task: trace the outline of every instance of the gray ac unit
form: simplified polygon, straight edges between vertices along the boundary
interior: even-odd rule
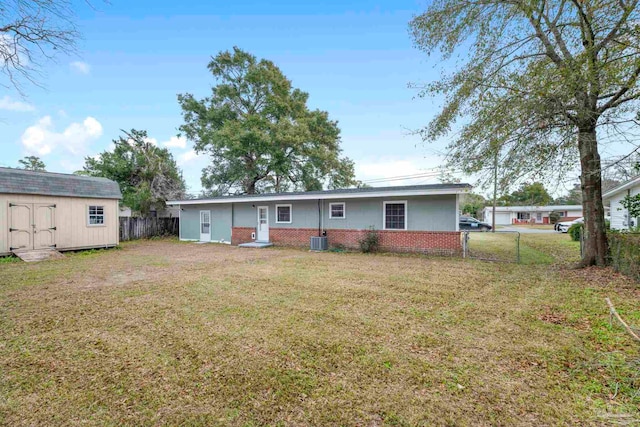
[[[310,249],[313,251],[324,251],[328,249],[328,241],[327,237],[321,237],[315,236],[310,238]]]

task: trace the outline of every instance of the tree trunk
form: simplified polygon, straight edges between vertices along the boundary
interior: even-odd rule
[[[584,223],[584,250],[581,263],[582,267],[593,265],[604,266],[606,262],[608,249],[604,216],[604,208],[602,199],[601,176],[601,163],[598,151],[595,125],[579,127],[578,144],[581,166],[581,182]]]

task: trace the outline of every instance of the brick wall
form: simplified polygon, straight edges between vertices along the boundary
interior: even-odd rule
[[[462,251],[460,232],[403,231],[378,230],[380,241],[380,248],[385,251],[396,252],[415,252],[452,255],[459,255]],[[270,241],[277,245],[309,247],[310,236],[318,236],[318,230],[309,228],[270,228],[269,233]],[[340,246],[353,249],[358,249],[360,240],[366,235],[367,230],[342,229],[331,229],[326,231],[330,247]],[[232,244],[236,245],[252,241],[251,234],[256,229],[244,227],[233,227],[232,232]]]

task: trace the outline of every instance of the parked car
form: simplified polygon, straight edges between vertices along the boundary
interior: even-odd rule
[[[461,216],[459,219],[459,230],[482,231],[488,231],[492,229],[491,225],[480,221],[474,218],[470,217]]]
[[[574,224],[579,223],[583,223],[585,218],[581,217],[571,221],[565,221],[556,223],[554,228],[555,230],[563,233],[567,233],[569,228]]]

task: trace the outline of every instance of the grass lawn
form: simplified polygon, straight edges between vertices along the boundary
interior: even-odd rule
[[[601,425],[611,423],[639,424],[640,384],[638,345],[617,325],[610,326],[604,297],[609,295],[627,321],[640,326],[640,292],[638,286],[607,270],[569,270],[553,264],[512,264],[412,256],[321,253],[276,248],[257,250],[166,241],[142,241],[123,245],[123,249],[72,254],[62,260],[34,264],[0,263],[0,425],[348,425],[371,426],[449,425]],[[544,240],[546,235],[526,236],[527,247],[557,258],[570,252]]]
[[[580,257],[579,242],[571,241],[570,235],[561,233],[537,234],[521,233],[519,237],[520,255],[520,262],[524,264],[535,264],[574,263],[579,261]],[[487,233],[475,232],[469,234],[469,246],[471,257],[480,259],[515,262],[517,258],[517,243],[518,233],[505,232]]]

